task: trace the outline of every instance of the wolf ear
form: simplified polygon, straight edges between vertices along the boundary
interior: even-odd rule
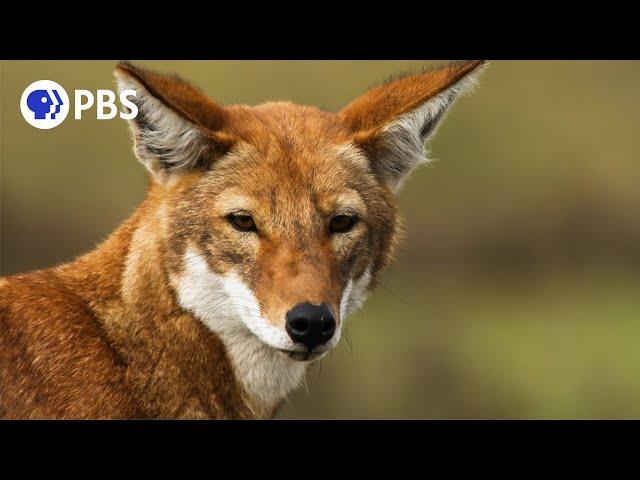
[[[429,137],[433,135],[439,123],[460,93],[470,88],[474,82],[474,75],[484,63],[483,61],[470,61],[466,62],[455,62],[446,66],[407,76],[391,81],[371,90],[352,102],[339,112],[341,119],[354,133],[354,142],[366,152],[376,175],[394,190],[399,188],[403,180],[414,167],[426,161],[425,143]]]
[[[134,137],[136,155],[158,181],[162,182],[173,172],[208,168],[215,159],[228,151],[234,143],[234,139],[220,132],[225,122],[226,113],[224,109],[213,102],[198,89],[176,76],[167,76],[143,69],[123,61],[116,67],[115,75],[119,91],[132,90],[136,92],[135,97],[126,97],[138,108],[138,115],[130,121]]]

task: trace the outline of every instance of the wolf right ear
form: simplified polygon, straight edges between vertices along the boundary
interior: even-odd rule
[[[215,158],[225,154],[235,142],[233,138],[220,132],[225,120],[226,113],[224,109],[207,97],[198,89],[176,76],[167,76],[143,69],[123,61],[116,67],[115,74],[119,91],[134,90],[137,95],[128,98],[138,109],[138,115],[130,121],[134,137],[136,155],[158,181],[163,182],[173,172],[208,168]]]
[[[339,116],[354,133],[354,143],[367,153],[374,171],[381,180],[393,190],[397,191],[408,174],[418,165],[427,161],[425,147],[425,143],[434,133],[439,123],[459,95],[473,85],[475,73],[486,63],[482,61],[454,62],[439,68],[432,68],[418,74],[405,76],[377,87],[356,99],[339,112]]]

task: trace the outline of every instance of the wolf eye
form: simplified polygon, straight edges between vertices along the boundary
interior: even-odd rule
[[[329,228],[331,233],[345,233],[349,231],[354,227],[357,222],[357,217],[350,215],[337,215],[331,219]]]
[[[242,214],[230,214],[227,218],[230,223],[239,231],[257,231],[255,223],[253,219],[250,215]]]

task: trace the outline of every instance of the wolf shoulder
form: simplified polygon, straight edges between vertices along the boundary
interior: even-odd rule
[[[86,302],[76,294],[50,269],[26,274],[0,278],[0,418],[119,418],[133,415],[135,409],[123,387],[124,366],[104,336],[99,323]]]

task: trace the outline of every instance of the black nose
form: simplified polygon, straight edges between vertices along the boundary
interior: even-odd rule
[[[331,339],[335,332],[336,324],[333,314],[327,304],[316,306],[309,303],[303,303],[297,305],[286,314],[286,331],[294,342],[303,344],[310,350],[317,346],[325,343]]]

